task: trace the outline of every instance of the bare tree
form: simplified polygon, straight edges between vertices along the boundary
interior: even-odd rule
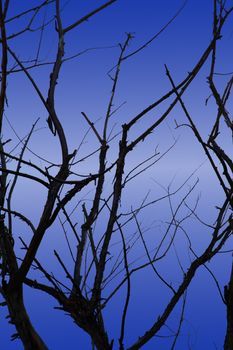
[[[1,281],[0,291],[4,300],[2,305],[7,307],[11,323],[15,326],[16,332],[11,339],[20,339],[25,349],[47,349],[47,346],[33,326],[25,306],[24,285],[48,294],[58,303],[57,309],[70,315],[76,325],[89,335],[94,349],[107,350],[115,348],[133,350],[139,349],[152,340],[168,322],[177,306],[182,305],[177,328],[172,334],[171,350],[175,348],[184,320],[187,291],[197,271],[204,266],[212,274],[227,310],[227,331],[224,350],[232,349],[233,344],[232,297],[233,293],[232,276],[223,296],[222,288],[207,265],[223,248],[232,236],[232,176],[233,164],[228,150],[219,141],[221,129],[230,139],[233,129],[233,125],[227,105],[230,99],[233,77],[231,72],[224,89],[215,82],[215,77],[224,73],[217,71],[218,44],[222,39],[224,27],[232,14],[233,8],[228,1],[213,1],[213,24],[211,40],[190,71],[179,83],[175,82],[169,67],[165,66],[165,71],[170,88],[162,96],[155,99],[150,104],[134,115],[126,118],[124,125],[115,127],[111,117],[118,112],[124,103],[117,106],[115,102],[122,66],[141,51],[147,48],[177,17],[184,8],[185,3],[160,31],[139,47],[131,51],[129,47],[135,35],[126,32],[124,41],[118,45],[118,56],[108,75],[112,83],[104,117],[99,123],[85,111],[79,111],[81,123],[85,122],[89,130],[81,137],[80,129],[78,134],[79,142],[75,149],[70,150],[70,140],[64,130],[64,118],[59,110],[56,97],[58,82],[62,68],[67,61],[72,61],[88,51],[98,49],[93,47],[69,56],[65,54],[65,43],[69,41],[69,34],[91,18],[118,5],[116,0],[108,1],[72,23],[64,25],[62,8],[66,5],[57,0],[38,1],[36,7],[27,7],[13,16],[8,15],[10,6],[14,6],[14,0],[0,0],[1,43],[0,148],[1,162],[0,225]],[[198,180],[190,185],[189,181],[193,174],[177,188],[173,190],[171,186],[163,187],[164,195],[151,199],[146,194],[141,202],[128,204],[124,194],[130,184],[165,157],[168,152],[175,152],[176,139],[162,153],[158,149],[137,162],[131,167],[129,159],[150,135],[162,125],[176,108],[180,108],[187,121],[183,124],[176,123],[176,128],[189,127],[205,155],[224,195],[214,224],[205,224],[196,212],[198,200],[192,205],[189,200],[197,186]],[[13,129],[19,139],[13,148],[11,139],[5,139],[4,124],[8,102],[8,79],[14,79],[19,74],[24,75],[38,98],[47,117],[47,125],[52,138],[58,140],[58,161],[42,156],[29,145],[38,129],[37,119],[24,138],[18,136],[17,131]],[[134,286],[133,277],[150,267],[158,282],[166,289],[167,301],[157,316],[152,309],[154,322],[129,345],[126,336],[127,319]],[[210,68],[207,81],[211,96],[205,101],[214,100],[216,115],[208,140],[203,139],[183,96],[204,66]],[[41,212],[37,209],[38,223],[31,220],[24,212],[23,203],[20,211],[14,209],[14,195],[18,186],[27,186],[28,180],[42,188],[45,198]],[[63,232],[69,253],[69,258],[53,247],[55,261],[60,265],[61,275],[51,273],[45,262],[39,261],[38,252],[51,228],[57,230],[58,223]],[[170,217],[161,233],[156,235],[156,243],[153,248],[149,245],[141,219],[146,209],[162,201],[169,202]],[[125,297],[119,313],[119,334],[116,339],[110,339],[104,313],[118,293]],[[185,223],[190,217],[194,218],[211,232],[202,251],[196,252],[189,234],[185,228]],[[22,59],[23,54],[12,47],[15,40],[24,40],[26,33],[33,33],[37,39],[37,52],[34,58]],[[55,28],[56,38],[56,52],[53,60],[41,59],[41,49],[45,30]],[[159,269],[161,262],[167,260],[171,251],[175,251],[175,258],[181,274],[172,281]],[[178,256],[175,243],[179,231],[188,245],[189,264],[185,267]],[[44,67],[50,82],[47,91],[38,83],[34,72]],[[31,232],[31,238],[14,232],[20,219]],[[85,150],[85,141],[90,133],[98,145],[82,155],[81,148]],[[134,247],[139,241],[141,249],[142,259],[134,258]],[[150,122],[146,119],[150,112],[155,110],[159,115]],[[179,201],[174,206],[173,197]],[[42,16],[46,8],[47,17]],[[180,214],[185,208],[185,215]]]

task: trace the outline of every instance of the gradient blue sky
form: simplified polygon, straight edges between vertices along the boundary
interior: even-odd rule
[[[81,116],[82,110],[96,122],[97,129],[101,127],[111,89],[111,81],[106,73],[117,63],[119,51],[118,43],[125,41],[125,32],[132,32],[135,36],[128,49],[129,54],[149,39],[165,25],[184,3],[179,0],[120,0],[66,35],[66,58],[88,49],[92,49],[63,65],[56,96],[57,110],[67,135],[70,151],[78,147],[85,132],[88,128]],[[168,66],[175,81],[180,82],[192,68],[211,39],[213,0],[188,0],[186,5],[174,22],[149,46],[123,63],[115,105],[127,102],[111,119],[116,131],[120,130],[120,126],[154,101],[171,87],[165,74],[164,63]],[[220,204],[223,197],[221,190],[201,149],[189,128],[175,128],[175,122],[184,123],[186,119],[178,106],[162,126],[157,129],[145,142],[137,147],[135,153],[129,156],[128,170],[147,155],[154,153],[156,146],[162,154],[177,139],[176,145],[160,162],[129,184],[123,195],[125,210],[138,205],[149,190],[149,200],[164,195],[161,185],[166,187],[173,180],[172,189],[177,189],[192,172],[197,170],[181,194],[199,178],[199,183],[190,199],[190,206],[199,195],[198,213],[205,222],[213,223],[216,213],[216,205]],[[201,268],[188,291],[185,319],[176,350],[222,349],[225,326],[225,311],[212,277]],[[12,130],[9,121],[20,137],[25,137],[33,122],[39,117],[38,129],[29,145],[34,152],[55,162],[59,162],[60,156],[58,143],[48,130],[46,122],[47,115],[31,85],[23,73],[11,74],[8,81],[8,98],[9,106],[6,110],[7,119],[4,123],[4,138],[12,137],[11,148],[18,143],[17,139]],[[88,337],[77,329],[70,318],[52,308],[57,304],[45,295],[25,288],[25,300],[33,323],[51,350],[73,349],[82,350],[92,349]],[[129,345],[141,335],[164,307],[169,294],[158,282],[149,268],[143,273],[133,278],[134,291],[127,320],[127,332],[126,341]],[[205,100],[209,94],[206,84],[209,66],[208,62],[183,98],[203,136],[208,135],[213,121],[215,108],[213,102],[205,107]],[[46,194],[38,185],[20,180],[14,199],[14,209],[22,210],[36,223]],[[147,229],[146,238],[150,245],[156,244],[156,232],[162,233],[170,214],[168,200],[148,207],[140,216],[143,228]],[[49,268],[59,275],[63,275],[51,253],[55,246],[70,266],[70,261],[60,226],[56,223],[46,237],[39,252],[39,257]],[[62,18],[64,27],[104,2],[93,0],[63,0]],[[34,58],[38,47],[38,33],[30,33],[12,40],[10,45],[22,61]],[[222,72],[232,71],[233,23],[231,19],[225,29],[218,66]],[[53,23],[45,29],[39,58],[47,62],[53,59],[56,48],[56,35]],[[207,242],[211,231],[191,219],[186,225],[196,250],[201,251]],[[19,350],[23,348],[19,342],[10,342],[9,337],[15,330],[6,323],[4,309],[0,311],[0,347],[5,350]],[[124,290],[113,300],[112,305],[106,312],[107,325],[113,335],[119,333],[119,312],[124,296]],[[230,256],[222,254],[213,261],[212,267],[222,286],[228,281],[230,269]],[[180,271],[173,251],[159,268],[173,283],[179,283]],[[32,75],[45,95],[48,87],[51,65],[32,70]],[[164,111],[164,107],[151,112],[129,135],[132,139]],[[188,267],[189,258],[187,243],[182,235],[178,235],[176,245],[182,263]],[[155,337],[148,345],[144,346],[145,350],[170,349],[171,338]],[[12,0],[9,12],[9,18],[27,8],[29,2]],[[87,142],[80,150],[78,158],[81,158],[98,145],[93,136],[89,135]],[[94,172],[97,166],[92,158],[76,170],[83,174]],[[174,311],[168,326],[176,328],[180,315],[180,304]],[[21,232],[25,238],[29,234],[21,222],[15,224],[16,238]],[[38,24],[44,16],[47,20],[55,12],[52,4],[38,19]],[[22,21],[18,25],[9,23],[8,33],[16,32],[26,22]],[[140,257],[142,253],[140,245],[136,246],[131,260]],[[27,159],[36,160],[38,165],[43,163],[27,152]],[[111,154],[112,160],[117,151],[117,141]],[[169,335],[169,329],[163,328],[161,336]],[[36,6],[39,1],[33,0],[29,3]],[[228,141],[223,138],[226,147]],[[87,190],[83,195],[88,197]]]

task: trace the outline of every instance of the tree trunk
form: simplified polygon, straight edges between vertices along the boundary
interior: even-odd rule
[[[226,286],[225,287],[225,296],[227,311],[227,328],[226,333],[224,346],[224,350],[232,350],[233,348],[233,265],[232,263],[232,268],[230,280],[228,285]]]
[[[78,298],[74,297],[65,301],[67,302],[63,304],[62,310],[63,310],[70,314],[76,324],[86,332],[90,337],[97,350],[113,350],[113,341],[109,341],[107,333],[105,330],[104,323],[102,318],[101,311],[97,316],[91,307],[90,309],[88,302],[83,298],[79,296]]]
[[[113,348],[113,342],[114,341],[110,342],[109,341],[107,334],[104,330],[101,325],[97,324],[96,320],[93,317],[93,321],[91,318],[87,317],[87,318],[84,322],[80,321],[80,317],[76,317],[73,317],[75,321],[78,325],[80,327],[87,332],[90,337],[91,337],[92,341],[95,346],[97,350],[112,350]],[[78,318],[78,322],[77,319],[77,318]]]
[[[5,288],[4,294],[7,304],[10,316],[12,323],[16,326],[17,334],[12,336],[12,338],[20,338],[24,346],[24,350],[48,350],[48,348],[35,330],[30,321],[30,319],[25,308],[23,300],[23,294],[22,287],[17,288],[12,291],[7,291],[7,288]]]

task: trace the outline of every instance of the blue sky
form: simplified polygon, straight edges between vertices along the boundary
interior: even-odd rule
[[[133,33],[134,37],[127,50],[128,55],[151,38],[169,21],[185,2],[178,0],[120,0],[66,35],[65,58],[82,53],[75,58],[64,63],[59,79],[56,95],[57,112],[66,132],[70,151],[78,147],[88,127],[81,115],[82,110],[95,122],[97,129],[101,129],[111,90],[111,82],[107,73],[116,64],[119,53],[119,44],[124,41],[126,32]],[[211,0],[188,0],[180,14],[159,37],[139,53],[126,60],[122,66],[118,89],[114,103],[116,107],[123,105],[110,121],[115,133],[122,125],[165,93],[171,87],[165,72],[164,63],[168,66],[175,82],[181,81],[194,66],[211,40],[213,4]],[[164,123],[143,143],[136,147],[135,153],[129,155],[127,166],[128,171],[156,149],[162,154],[176,141],[175,146],[153,167],[131,182],[122,197],[122,212],[138,206],[149,191],[148,200],[163,196],[168,185],[172,181],[171,189],[175,190],[194,172],[195,172],[179,195],[185,194],[198,178],[199,182],[189,200],[191,207],[199,197],[198,213],[203,221],[212,224],[216,216],[216,207],[225,198],[200,146],[189,127],[176,128],[176,122],[180,124],[185,123],[186,119],[180,107],[176,107]],[[176,349],[222,349],[225,327],[225,311],[214,282],[209,273],[203,267],[195,278],[187,294],[187,306],[182,330]],[[28,133],[33,122],[39,117],[38,125],[30,144],[30,149],[37,154],[59,164],[60,158],[58,140],[51,135],[46,123],[47,114],[23,72],[9,75],[8,86],[8,103],[4,125],[4,138],[13,138],[9,149],[18,143],[13,128],[21,139]],[[57,303],[45,295],[25,288],[26,304],[33,323],[51,350],[73,349],[84,350],[91,349],[89,338],[77,329],[70,318],[53,308]],[[170,294],[158,282],[149,268],[132,279],[134,290],[127,320],[127,345],[132,344],[146,329],[164,308]],[[212,101],[205,107],[205,101],[209,94],[206,82],[210,64],[209,60],[183,97],[202,135],[206,137],[211,129],[215,107]],[[47,193],[38,185],[20,180],[15,192],[14,203],[15,210],[21,210],[37,223]],[[140,221],[145,229],[146,240],[152,249],[163,232],[170,215],[169,202],[165,200],[149,206],[140,215]],[[59,223],[55,223],[46,236],[37,255],[49,269],[64,278],[63,274],[51,253],[54,248],[58,249],[71,269],[71,261]],[[181,276],[175,253],[176,248],[184,266],[188,266],[190,257],[186,241],[180,231],[176,241],[176,246],[159,267],[161,272],[177,286]],[[63,0],[62,20],[65,27],[91,10],[101,5],[103,1]],[[39,32],[29,32],[14,39],[9,45],[21,60],[32,60],[38,49]],[[232,19],[226,25],[223,41],[220,45],[221,53],[217,66],[222,71],[227,72],[232,70]],[[143,349],[147,350],[162,349],[167,350],[171,347],[170,328],[177,327],[181,304],[173,312],[169,325]],[[44,62],[53,60],[56,47],[56,34],[53,21],[44,31],[38,59]],[[209,240],[212,231],[191,219],[186,226],[196,251],[202,251]],[[119,312],[125,294],[123,290],[113,299],[112,304],[106,311],[106,323],[112,335],[119,333]],[[230,256],[221,253],[211,264],[221,285],[228,283],[230,269]],[[0,341],[3,349],[20,350],[23,346],[18,342],[10,342],[9,337],[15,330],[6,323],[4,311],[0,312]],[[30,71],[41,90],[45,95],[48,87],[51,64]],[[152,111],[132,131],[130,137],[131,141],[158,117],[171,100],[165,106]],[[89,133],[78,154],[79,160],[98,146],[97,140]],[[77,173],[86,174],[97,170],[96,156],[77,166]],[[28,2],[12,0],[9,11],[9,17],[27,9]],[[14,227],[16,238],[20,233],[27,241],[30,234],[22,223],[16,222]],[[46,12],[42,11],[37,23],[49,19],[54,12],[54,5],[50,5]],[[140,244],[135,244],[131,257],[132,261],[144,254]],[[8,33],[15,32],[25,25],[24,19],[18,25],[9,23]],[[118,141],[113,141],[109,162],[114,159],[118,150]],[[43,162],[28,151],[25,158],[35,161],[40,166],[44,166]],[[91,196],[87,190],[82,194],[89,203]],[[127,228],[129,236],[136,229],[132,226]],[[110,178],[105,190],[107,194],[112,183]],[[177,204],[181,197],[177,196],[172,204]],[[96,230],[103,231],[103,225],[99,224]],[[223,135],[223,144],[230,145]],[[40,3],[34,0],[31,5]]]

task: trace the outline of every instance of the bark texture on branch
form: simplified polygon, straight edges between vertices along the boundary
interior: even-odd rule
[[[232,263],[232,268],[230,280],[228,285],[226,286],[225,287],[225,297],[227,312],[227,328],[226,333],[224,346],[224,350],[232,350],[233,348],[233,265]]]
[[[36,331],[31,323],[24,304],[22,287],[12,290],[7,290],[7,285],[5,288],[4,294],[7,304],[11,321],[16,327],[17,333],[12,336],[12,340],[20,338],[24,346],[24,350],[49,350],[41,338]]]

